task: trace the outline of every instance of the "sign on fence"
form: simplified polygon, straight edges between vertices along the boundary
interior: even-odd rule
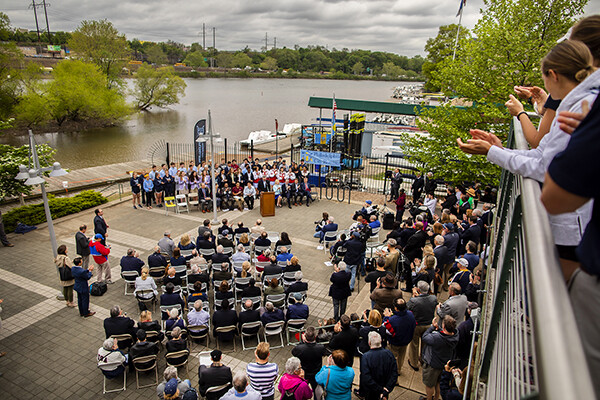
[[[303,160],[308,164],[324,165],[328,166],[339,167],[340,165],[340,154],[338,153],[322,152],[318,151],[306,150],[301,150],[300,159]]]
[[[194,152],[196,166],[202,162],[200,161],[205,161],[206,157],[206,142],[195,142],[200,136],[205,135],[206,131],[206,120],[202,119],[197,122],[194,128],[194,147],[195,151]]]

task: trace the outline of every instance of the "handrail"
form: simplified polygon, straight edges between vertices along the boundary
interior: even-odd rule
[[[590,373],[585,362],[584,352],[570,304],[569,297],[558,260],[548,217],[540,201],[541,188],[537,181],[503,171],[501,183],[501,199],[494,222],[494,238],[486,284],[487,296],[482,308],[481,330],[483,334],[480,338],[478,352],[479,368],[475,377],[474,398],[488,399],[497,398],[515,399],[524,398],[561,399],[572,398],[591,399],[595,397]],[[520,124],[515,117],[512,124],[512,136],[509,141],[519,150],[529,149]]]

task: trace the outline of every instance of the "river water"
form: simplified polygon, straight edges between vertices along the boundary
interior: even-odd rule
[[[251,131],[264,129],[273,131],[275,127],[274,119],[278,118],[280,130],[286,122],[307,124],[316,121],[320,110],[307,107],[309,96],[331,97],[366,100],[381,101],[389,100],[394,87],[411,83],[397,82],[290,79],[185,79],[187,86],[185,94],[180,103],[165,110],[158,109],[133,115],[120,126],[65,133],[36,133],[36,143],[47,143],[57,150],[56,158],[65,168],[74,169],[147,158],[151,144],[162,139],[176,143],[191,143],[193,136],[193,128],[197,120],[207,117],[207,109],[211,110],[214,131],[228,138],[229,143],[245,139]],[[0,142],[15,145],[27,143],[27,136],[5,135],[0,137]],[[323,117],[331,118],[331,111],[324,110]],[[338,111],[337,117],[341,118],[345,111]]]

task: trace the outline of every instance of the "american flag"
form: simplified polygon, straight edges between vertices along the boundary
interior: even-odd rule
[[[337,106],[335,98],[335,94],[333,94],[332,116],[332,133],[335,133],[336,129],[336,112]]]
[[[462,15],[461,14],[463,10],[464,6],[466,6],[466,4],[467,0],[460,0],[460,4],[459,9],[456,16]]]

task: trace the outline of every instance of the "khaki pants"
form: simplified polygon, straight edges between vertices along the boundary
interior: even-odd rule
[[[402,366],[404,362],[405,357],[408,346],[397,346],[389,344],[392,353],[396,359],[398,370],[398,375],[402,374],[401,373]]]
[[[417,325],[414,332],[413,338],[409,346],[409,361],[412,366],[416,368],[420,368],[421,351],[420,346],[421,342],[421,338],[423,334],[431,325]]]
[[[101,264],[97,264],[98,267],[97,272],[97,282],[99,282],[105,280],[111,280],[111,269],[108,261],[105,262]],[[104,279],[102,279],[103,274],[104,275]]]
[[[448,291],[449,286],[448,283],[448,282],[450,278],[450,268],[452,267],[452,263],[448,263],[450,264],[445,264],[443,268],[442,287],[444,291]]]

